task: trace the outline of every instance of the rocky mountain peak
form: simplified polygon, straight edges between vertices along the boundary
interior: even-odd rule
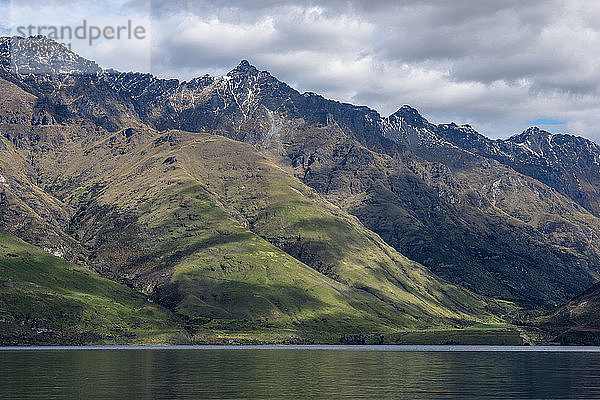
[[[388,118],[384,118],[381,123],[383,135],[414,150],[420,148],[431,148],[437,146],[445,146],[447,143],[435,133],[436,126],[423,117],[416,109],[408,105],[404,105]]]
[[[531,142],[534,143],[541,141],[548,141],[554,135],[547,131],[543,130],[538,127],[534,126],[529,128],[520,134],[515,135],[507,140],[517,143]]]
[[[397,119],[395,118],[400,118],[410,125],[416,127],[424,127],[430,123],[414,108],[408,105],[404,105],[390,116],[390,120]]]
[[[259,73],[259,70],[254,66],[244,59],[231,71],[226,75],[231,76],[244,76],[255,75]]]

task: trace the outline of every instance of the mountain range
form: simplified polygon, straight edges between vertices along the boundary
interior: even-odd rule
[[[534,127],[505,140],[490,140],[467,125],[431,123],[407,105],[386,118],[370,108],[332,101],[313,93],[301,93],[244,60],[225,76],[206,76],[183,82],[146,74],[105,70],[45,37],[0,38],[0,261],[1,340],[6,343],[187,342],[253,341],[272,342],[402,342],[408,340],[446,340],[410,337],[410,332],[459,331],[464,338],[479,330],[499,342],[520,340],[514,325],[527,310],[548,310],[554,316],[600,280],[600,147],[585,138],[568,135],[554,135]],[[585,330],[588,324],[547,316],[538,325],[556,337],[569,337],[564,332]]]

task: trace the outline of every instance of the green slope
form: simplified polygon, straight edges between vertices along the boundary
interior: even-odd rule
[[[129,288],[100,277],[89,271],[68,263],[0,230],[0,344],[50,344],[127,343],[182,342],[187,339],[170,312],[150,302]]]
[[[184,134],[194,140],[179,152],[182,166],[197,180],[222,204],[226,204],[231,213],[246,223],[251,230],[296,258],[327,276],[348,286],[368,292],[382,301],[395,307],[399,313],[406,314],[408,326],[425,326],[452,320],[470,320],[476,315],[482,316],[486,313],[483,299],[475,296],[434,276],[422,266],[408,259],[389,246],[378,236],[365,228],[357,219],[326,201],[309,188],[258,153],[250,151],[251,147],[234,141],[201,134]]]
[[[313,331],[344,332],[392,332],[399,329],[439,326],[463,326],[475,323],[496,321],[493,312],[499,309],[499,305],[437,278],[421,266],[405,258],[360,224],[357,220],[331,204],[247,145],[218,136],[173,131],[160,133],[149,130],[127,130],[85,143],[77,142],[75,132],[64,132],[52,127],[33,129],[43,149],[58,141],[57,134],[66,142],[37,158],[41,185],[49,194],[74,210],[66,232],[89,249],[88,262],[102,274],[137,288],[186,319],[190,330],[280,328]]]

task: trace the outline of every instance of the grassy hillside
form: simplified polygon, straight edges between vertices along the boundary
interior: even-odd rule
[[[126,343],[183,342],[186,337],[169,311],[150,302],[130,288],[110,281],[84,269],[68,263],[0,230],[0,344],[49,344]]]
[[[415,319],[408,324],[424,325],[431,317],[443,319],[471,319],[470,315],[481,313],[484,302],[464,290],[440,280],[420,265],[407,259],[362,225],[358,220],[323,199],[314,191],[292,177],[260,154],[249,150],[250,146],[224,139],[206,135],[190,135],[194,142],[184,147],[181,164],[199,181],[205,182],[205,186],[221,204],[227,204],[229,210],[248,225],[252,231],[323,274],[351,287],[363,290],[390,304]]]
[[[150,130],[125,130],[96,138],[89,127],[40,126],[32,128],[21,140],[35,135],[37,142],[32,146],[38,186],[72,212],[66,225],[55,227],[86,249],[79,256],[103,275],[131,286],[177,314],[198,338],[209,332],[284,329],[315,336],[309,332],[326,332],[338,334],[391,333],[408,328],[461,327],[480,322],[497,322],[495,315],[506,305],[484,299],[437,278],[420,265],[405,258],[360,224],[357,220],[331,204],[247,145],[218,136],[171,131],[161,133]]]

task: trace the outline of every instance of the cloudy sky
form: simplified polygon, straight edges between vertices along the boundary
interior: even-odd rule
[[[106,67],[150,71],[162,77],[186,79],[205,74],[224,74],[244,58],[302,91],[313,91],[333,99],[369,106],[387,116],[405,103],[417,107],[430,121],[466,123],[493,137],[506,137],[537,124],[552,132],[570,132],[600,141],[600,3],[581,0],[542,1],[486,0],[306,1],[233,0],[213,1],[163,0],[97,1],[93,7],[86,2],[67,0],[61,1],[11,0],[10,29],[35,19],[35,23],[74,24],[86,18],[108,24],[130,19],[147,27],[148,39],[144,42],[100,41],[92,46],[74,46],[77,51]]]

